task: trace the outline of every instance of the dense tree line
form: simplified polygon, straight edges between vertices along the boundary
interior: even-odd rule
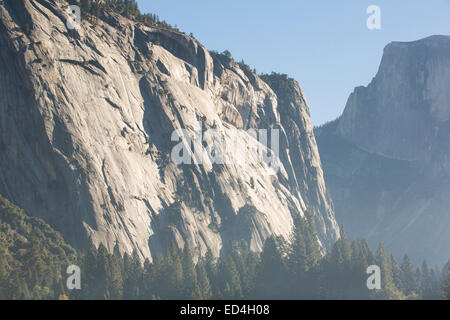
[[[165,254],[143,262],[137,253],[121,254],[117,245],[111,253],[101,244],[96,248],[90,241],[84,250],[76,251],[65,243],[62,236],[40,219],[28,216],[21,210],[0,196],[0,299],[190,299],[391,299],[449,299],[450,276],[447,263],[442,274],[437,268],[430,268],[425,262],[416,269],[407,255],[398,263],[393,255],[389,255],[381,244],[374,253],[365,239],[358,239],[350,242],[342,228],[340,238],[329,251],[324,253],[318,243],[312,216],[297,217],[290,241],[275,237],[268,238],[261,253],[251,252],[245,242],[229,243],[221,258],[215,259],[210,251],[197,262],[187,245],[181,250],[174,244],[170,245]],[[65,285],[67,265],[76,264],[81,268],[81,290],[68,290]],[[367,278],[366,267],[375,264],[381,268],[382,290],[369,290],[366,285]]]
[[[381,246],[373,253],[366,240],[360,239],[350,242],[343,230],[340,238],[329,252],[323,255],[317,239],[312,217],[308,215],[304,218],[297,218],[292,238],[289,244],[281,238],[268,238],[261,254],[252,253],[245,242],[231,243],[222,258],[215,260],[210,251],[195,265],[190,248],[178,249],[173,243],[164,257],[155,257],[152,263],[147,260],[142,265],[137,253],[122,256],[117,248],[110,255],[102,244],[97,250],[92,244],[80,257],[85,287],[72,293],[71,298],[82,299],[288,299],[441,299],[441,278],[439,270],[431,268],[424,262],[420,268],[415,268],[406,254],[401,264]],[[381,267],[382,278],[382,290],[369,290],[366,285],[367,278],[366,267],[375,264]],[[442,282],[443,292],[448,292],[448,278]]]
[[[178,28],[172,26],[165,21],[160,19],[158,15],[149,13],[142,14],[139,9],[136,0],[101,0],[103,1],[95,0],[70,0],[69,3],[78,5],[80,7],[83,17],[93,22],[97,21],[99,19],[106,19],[106,12],[115,12],[137,22],[140,22],[148,26],[159,26],[157,27],[168,29],[179,32]]]

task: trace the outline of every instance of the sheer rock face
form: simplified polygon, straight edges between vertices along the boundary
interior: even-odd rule
[[[374,246],[381,242],[398,254],[408,253],[418,262],[425,258],[430,262],[444,263],[448,259],[450,238],[450,131],[450,36],[433,36],[418,41],[401,43],[395,42],[386,46],[378,73],[368,87],[358,87],[350,96],[341,118],[315,131],[324,167],[326,181],[335,205],[337,219],[345,225],[351,236],[367,236]]]
[[[0,5],[0,148],[0,192],[31,214],[42,217],[63,233],[72,244],[80,247],[88,235],[96,244],[103,242],[110,250],[117,244],[122,251],[137,249],[141,256],[149,258],[162,252],[172,240],[182,247],[187,242],[197,255],[204,254],[208,247],[217,255],[230,240],[247,240],[252,250],[260,250],[265,238],[273,234],[288,237],[291,230],[293,215],[302,215],[306,209],[313,211],[322,244],[329,245],[338,237],[338,228],[324,182],[321,164],[303,93],[296,82],[284,78],[285,87],[272,89],[268,83],[276,84],[279,76],[267,76],[265,82],[246,67],[220,55],[212,55],[194,39],[183,34],[135,23],[113,13],[106,13],[105,22],[99,20],[94,25],[84,20],[79,30],[67,30],[64,2],[40,0],[8,0]],[[235,163],[224,165],[199,164],[175,165],[170,156],[175,142],[170,141],[173,131],[182,127],[192,133],[210,128],[218,130],[259,128],[280,130],[280,151],[281,167],[277,175],[267,175],[267,166],[260,163]],[[250,141],[253,137],[242,132],[242,141]]]
[[[358,87],[350,96],[343,114],[339,122],[338,131],[343,137],[365,150],[391,158],[418,162],[423,167],[428,167],[435,176],[450,171],[450,36],[432,36],[424,39],[412,42],[394,42],[386,46],[378,73],[368,87]]]

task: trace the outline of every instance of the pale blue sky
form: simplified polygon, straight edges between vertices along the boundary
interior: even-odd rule
[[[210,50],[222,51],[228,49],[236,60],[242,59],[259,73],[275,71],[288,74],[299,82],[303,88],[310,106],[312,122],[317,125],[333,119],[340,115],[350,94],[355,86],[367,85],[376,73],[384,46],[391,41],[411,41],[435,34],[443,34],[450,35],[450,0],[387,0],[303,1],[229,0],[225,1],[205,0],[138,0],[142,12],[156,13],[163,19],[187,33],[191,33]],[[373,3],[381,8],[381,30],[367,30],[366,25],[367,16],[366,8]]]

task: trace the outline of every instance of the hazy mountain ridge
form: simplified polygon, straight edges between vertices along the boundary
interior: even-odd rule
[[[450,232],[449,196],[450,192],[449,148],[450,144],[450,36],[434,36],[412,42],[394,42],[386,46],[378,74],[367,87],[358,87],[350,96],[342,116],[330,123],[315,130],[325,173],[325,177],[334,202],[338,221],[344,224],[350,235],[367,237],[372,244],[381,242],[397,254],[408,252],[416,262],[425,259],[432,262],[446,263],[449,254]]]
[[[63,234],[72,245],[81,245],[88,234],[96,244],[103,243],[110,251],[117,243],[122,252],[137,249],[142,258],[164,251],[169,242],[174,241],[180,246],[187,240],[196,255],[203,254],[209,246],[216,255],[229,240],[246,239],[253,250],[260,250],[265,239],[272,234],[288,237],[292,229],[292,216],[303,214],[308,209],[313,212],[321,243],[328,245],[338,238],[338,227],[325,185],[318,151],[309,117],[308,107],[298,82],[277,75],[267,76],[265,81],[243,66],[211,54],[196,40],[176,31],[147,26],[129,20],[114,12],[104,12],[104,20],[98,20],[93,24],[83,19],[80,30],[68,30],[66,25],[65,1],[4,1],[0,6],[1,19],[0,28],[0,71],[1,175],[0,191],[31,214],[43,218]],[[176,165],[170,161],[171,135],[175,129],[186,128],[191,134],[200,129],[200,125],[204,128],[231,129],[280,128],[281,169],[277,176],[266,175],[264,166]],[[287,86],[275,87],[276,81],[281,81]]]

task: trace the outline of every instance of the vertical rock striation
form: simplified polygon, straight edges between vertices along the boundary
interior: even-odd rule
[[[102,19],[93,24],[84,20],[79,30],[67,30],[64,1],[31,0],[6,0],[0,4],[0,148],[0,192],[30,213],[43,218],[63,234],[70,243],[80,247],[88,235],[97,244],[101,242],[110,250],[117,244],[122,251],[138,250],[141,257],[149,258],[162,252],[172,240],[180,246],[187,242],[197,255],[204,254],[209,247],[217,256],[225,244],[233,240],[247,240],[252,250],[261,250],[264,239],[273,234],[288,237],[292,227],[292,217],[310,210],[314,213],[322,244],[327,245],[337,239],[338,231],[331,203],[326,190],[319,156],[310,121],[306,102],[298,84],[286,78],[287,88],[277,88],[275,75],[262,79],[245,66],[222,55],[209,53],[197,40],[182,33],[133,22],[114,12],[104,12]],[[221,165],[210,164],[175,165],[170,157],[174,143],[170,138],[175,129],[185,129],[191,134],[210,128],[224,132],[228,129],[279,129],[281,133],[281,166],[277,175],[267,175],[265,165],[252,163]],[[242,132],[242,141],[250,141],[253,137]]]

